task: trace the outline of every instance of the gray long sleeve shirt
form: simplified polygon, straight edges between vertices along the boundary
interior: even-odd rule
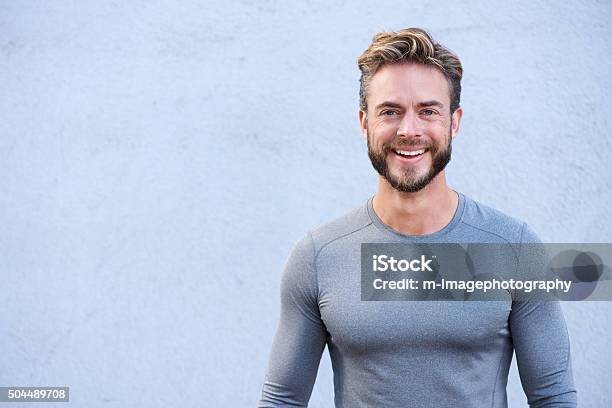
[[[373,211],[372,199],[344,216],[310,232],[295,245],[284,270],[281,286],[281,314],[258,407],[307,407],[323,350],[328,347],[334,374],[335,406],[348,408],[371,407],[431,407],[496,408],[507,407],[506,384],[512,356],[515,351],[522,384],[531,407],[576,407],[576,391],[573,385],[568,334],[559,302],[380,301],[376,302],[360,301],[360,249],[362,243],[511,243],[538,242],[538,238],[525,224],[460,194],[458,207],[450,223],[440,231],[428,235],[410,236],[399,234],[383,223]]]

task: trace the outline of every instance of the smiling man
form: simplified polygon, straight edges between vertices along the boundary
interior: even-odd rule
[[[361,75],[359,120],[371,162],[379,175],[378,191],[367,202],[342,217],[313,230],[295,245],[284,271],[281,286],[281,314],[258,407],[305,407],[308,403],[323,350],[328,347],[334,373],[335,407],[477,407],[498,408],[507,406],[506,385],[511,360],[515,352],[523,387],[531,407],[576,407],[576,391],[573,385],[568,335],[559,303],[527,301],[453,302],[431,301],[362,301],[360,289],[361,244],[366,243],[414,244],[427,243],[499,243],[519,246],[539,240],[526,224],[475,201],[447,186],[444,170],[451,157],[452,140],[458,135],[463,110],[460,106],[462,68],[459,59],[419,28],[377,34],[358,62]]]

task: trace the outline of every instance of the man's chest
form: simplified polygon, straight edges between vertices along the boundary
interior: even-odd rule
[[[356,353],[400,349],[404,347],[452,347],[481,349],[509,336],[508,319],[511,308],[511,301],[361,301],[361,279],[356,266],[336,264],[330,273],[321,277],[319,283],[319,309],[332,341],[337,347]]]

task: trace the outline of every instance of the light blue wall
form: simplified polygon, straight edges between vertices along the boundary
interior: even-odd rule
[[[293,2],[271,1],[4,1],[0,2],[0,308],[0,385],[70,385],[73,407],[247,407],[256,404],[279,314],[279,277],[291,246],[306,231],[364,202],[377,186],[357,124],[357,58],[377,30],[422,26],[461,56],[465,70],[463,101],[465,116],[448,173],[452,187],[530,223],[546,242],[612,241],[611,108],[611,2],[576,1],[491,3],[443,1],[413,4],[385,1],[362,3],[339,1]],[[575,375],[582,407],[612,406],[612,304],[608,303],[564,304],[571,337]],[[326,351],[310,406],[332,406],[332,375]],[[526,406],[515,370],[508,385],[511,407]]]

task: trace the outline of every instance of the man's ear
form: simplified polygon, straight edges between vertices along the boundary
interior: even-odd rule
[[[461,107],[460,107],[455,110],[451,117],[451,137],[454,138],[458,134],[460,126],[460,123],[463,115],[463,111]]]
[[[358,117],[359,117],[360,127],[364,138],[367,139],[367,115],[365,111],[359,110]]]

